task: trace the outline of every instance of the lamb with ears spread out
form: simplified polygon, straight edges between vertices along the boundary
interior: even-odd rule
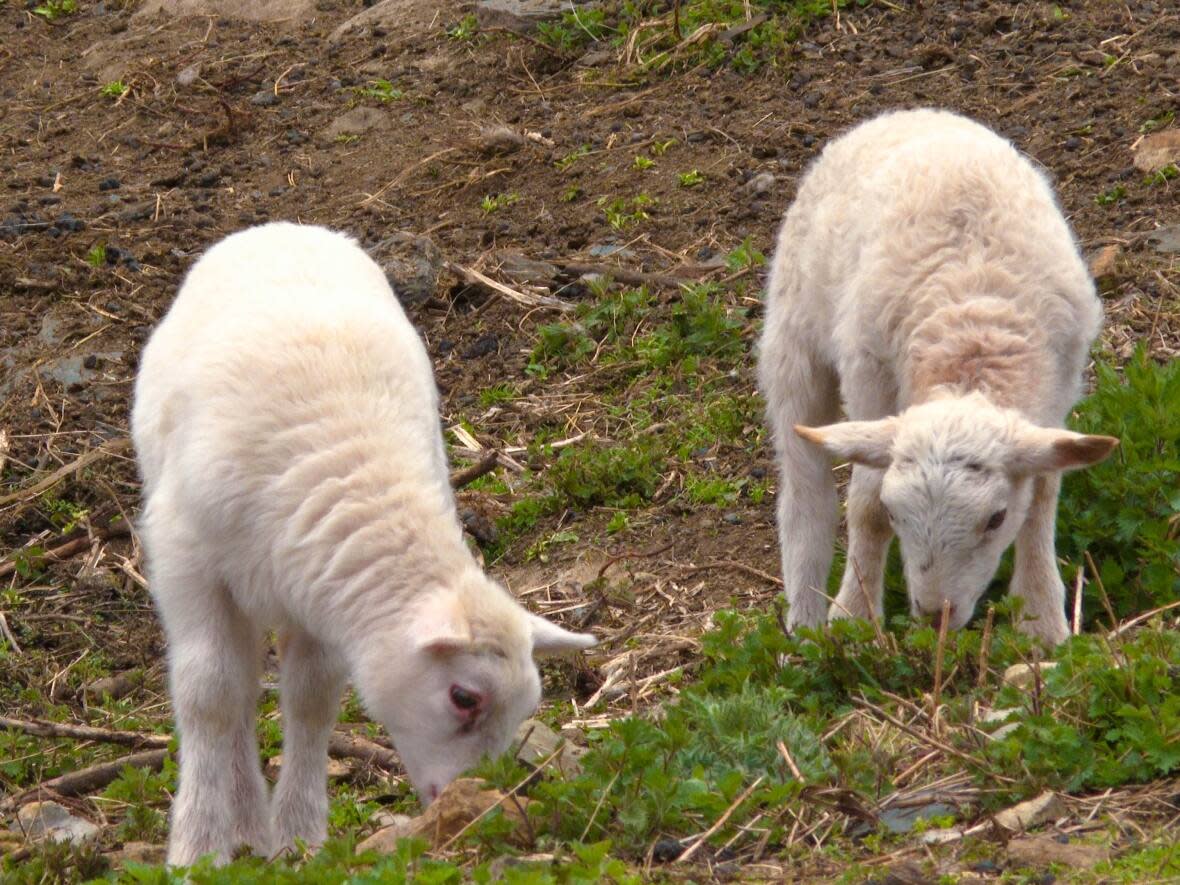
[[[241,844],[265,854],[291,846],[297,838],[314,847],[326,838],[326,751],[345,681],[351,680],[370,713],[386,727],[419,794],[427,801],[480,756],[505,750],[520,722],[536,708],[542,690],[533,656],[583,649],[595,644],[592,635],[570,633],[527,611],[483,573],[465,544],[453,499],[439,424],[439,400],[428,355],[379,268],[349,237],[323,229],[282,223],[253,228],[226,238],[197,262],[143,353],[131,419],[146,495],[140,529],[149,559],[151,590],[166,632],[171,693],[180,740],[179,787],[172,814],[168,862],[185,865],[208,853],[225,862]],[[284,765],[269,805],[255,738],[263,630],[280,630]]]
[[[1005,140],[978,124],[946,111],[920,110],[884,114],[832,142],[807,174],[783,223],[773,261],[759,371],[781,469],[777,514],[789,627],[820,625],[828,608],[826,584],[839,512],[828,454],[853,463],[847,506],[847,565],[829,617],[881,615],[886,552],[894,532],[899,536],[912,612],[940,621],[945,605],[950,629],[964,626],[993,576],[1003,550],[1016,541],[1011,592],[1024,601],[1019,628],[1049,644],[1067,638],[1063,585],[1055,562],[1054,526],[1061,471],[1099,463],[1118,443],[1113,437],[1081,435],[1060,429],[1080,391],[1089,346],[1100,329],[1102,310],[1078,247],[1045,178]],[[835,424],[841,399],[849,421]]]

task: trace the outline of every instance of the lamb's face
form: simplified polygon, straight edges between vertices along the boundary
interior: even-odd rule
[[[948,396],[914,406],[897,416],[871,421],[852,421],[820,428],[796,427],[796,432],[838,456],[865,466],[884,470],[880,498],[900,542],[913,614],[940,618],[945,603],[949,605],[948,628],[965,626],[995,572],[1002,553],[1015,540],[1029,513],[1035,475],[1087,466],[1106,458],[1117,444],[1117,439],[1035,426],[1014,411],[997,408],[979,393],[960,397]]]
[[[458,651],[423,650],[416,653],[410,667],[410,678],[393,701],[398,711],[384,720],[412,784],[425,804],[432,802],[447,784],[486,755],[495,756],[507,749],[520,723],[536,709],[541,695],[540,679],[528,647],[517,650],[514,661],[502,656],[501,649]]]
[[[900,543],[912,613],[916,616],[928,616],[939,624],[945,603],[948,607],[948,627],[954,630],[967,624],[994,574],[1003,552],[1014,540],[1028,513],[1033,483],[1028,476],[1014,476],[998,464],[960,450],[946,436],[936,434],[917,439],[914,445],[902,448],[884,473],[880,498]]]
[[[495,756],[507,749],[520,725],[537,707],[542,691],[534,656],[574,651],[596,644],[593,635],[572,633],[524,610],[500,588],[480,576],[470,581],[478,585],[463,592],[443,590],[429,594],[386,640],[384,647],[367,650],[358,684],[365,703],[390,734],[411,781],[423,802],[429,804],[452,780],[486,755]]]

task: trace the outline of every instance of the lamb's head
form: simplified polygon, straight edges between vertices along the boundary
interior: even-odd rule
[[[796,427],[799,435],[822,446],[838,458],[884,470],[879,498],[900,543],[912,613],[931,617],[938,625],[945,604],[949,606],[948,628],[956,629],[968,623],[1005,550],[1015,539],[1028,516],[1035,475],[1090,466],[1106,458],[1117,444],[1117,439],[1037,426],[1013,411],[997,408],[979,393],[935,399],[909,408],[899,415],[874,421],[852,421],[819,428]]]
[[[507,749],[520,723],[536,709],[541,696],[541,683],[534,657],[559,654],[588,648],[597,642],[593,635],[569,632],[539,616],[530,614],[489,578],[469,575],[459,587],[441,587],[425,593],[397,629],[386,637],[380,654],[365,654],[357,686],[370,712],[390,733],[410,780],[424,803],[429,804],[452,779],[487,755],[495,755]]]

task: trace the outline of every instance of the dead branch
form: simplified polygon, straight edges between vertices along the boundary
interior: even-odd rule
[[[472,268],[447,261],[446,266],[448,270],[472,284],[491,290],[516,302],[534,308],[547,308],[567,312],[574,309],[574,305],[551,296],[523,292],[505,285]]]
[[[106,786],[118,778],[126,767],[143,768],[153,771],[159,771],[168,753],[167,749],[154,749],[121,757],[112,761],[91,766],[45,781],[25,791],[0,800],[0,813],[6,813],[43,794],[68,797],[90,793]]]
[[[478,461],[468,466],[451,472],[449,478],[451,487],[457,490],[462,488],[479,478],[493,471],[498,464],[499,454],[496,450],[490,450]]]
[[[687,284],[698,282],[701,276],[720,269],[716,266],[691,266],[682,268],[683,275],[638,271],[607,264],[598,264],[582,262],[556,261],[552,263],[570,273],[587,274],[597,274],[611,278],[621,283],[632,285],[647,285],[674,289]]]
[[[334,732],[329,739],[329,754],[337,758],[351,758],[389,770],[400,769],[400,760],[396,753],[362,737]]]
[[[53,722],[41,720],[21,720],[0,716],[0,728],[14,729],[31,735],[42,737],[60,737],[122,745],[135,749],[151,748],[156,749],[166,748],[171,738],[167,735],[115,730],[92,726]]]
[[[130,447],[131,442],[128,437],[111,440],[96,448],[90,450],[30,486],[4,496],[0,498],[0,507],[19,501],[25,501],[36,497],[71,475],[99,460],[108,456],[122,452]]]
[[[44,552],[40,558],[50,562],[65,560],[91,548],[93,543],[105,541],[118,537],[130,535],[130,527],[124,520],[114,526],[94,531],[92,535],[84,535],[65,542]],[[0,563],[0,578],[5,577],[15,571],[18,563],[14,560],[8,562]]]

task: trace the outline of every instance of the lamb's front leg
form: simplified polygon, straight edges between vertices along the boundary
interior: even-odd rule
[[[277,848],[281,850],[293,848],[297,839],[311,847],[318,847],[326,839],[328,808],[326,765],[328,741],[335,722],[344,683],[343,663],[320,643],[296,628],[283,637],[280,644],[281,706],[283,717],[283,764],[273,800],[272,814]]]
[[[1017,628],[1051,646],[1064,641],[1070,634],[1064,611],[1065,588],[1057,568],[1055,553],[1055,519],[1061,474],[1035,476],[1032,497],[1027,519],[1016,539],[1014,569],[1009,591],[1023,600],[1023,610]]]
[[[855,464],[849,488],[847,509],[848,537],[847,559],[839,592],[829,612],[829,619],[852,617],[879,620],[883,612],[882,604],[886,558],[893,533],[885,510],[879,499],[883,470]]]
[[[230,861],[236,849],[244,845],[263,855],[270,852],[270,829],[266,811],[266,785],[261,773],[255,732],[261,663],[259,634],[233,604],[224,588],[195,573],[183,578],[157,572],[152,579],[158,583],[176,582],[176,593],[160,586],[155,590],[167,632],[171,694],[180,741],[178,791],[173,804],[168,859],[171,865],[186,866],[211,853],[219,864]]]

